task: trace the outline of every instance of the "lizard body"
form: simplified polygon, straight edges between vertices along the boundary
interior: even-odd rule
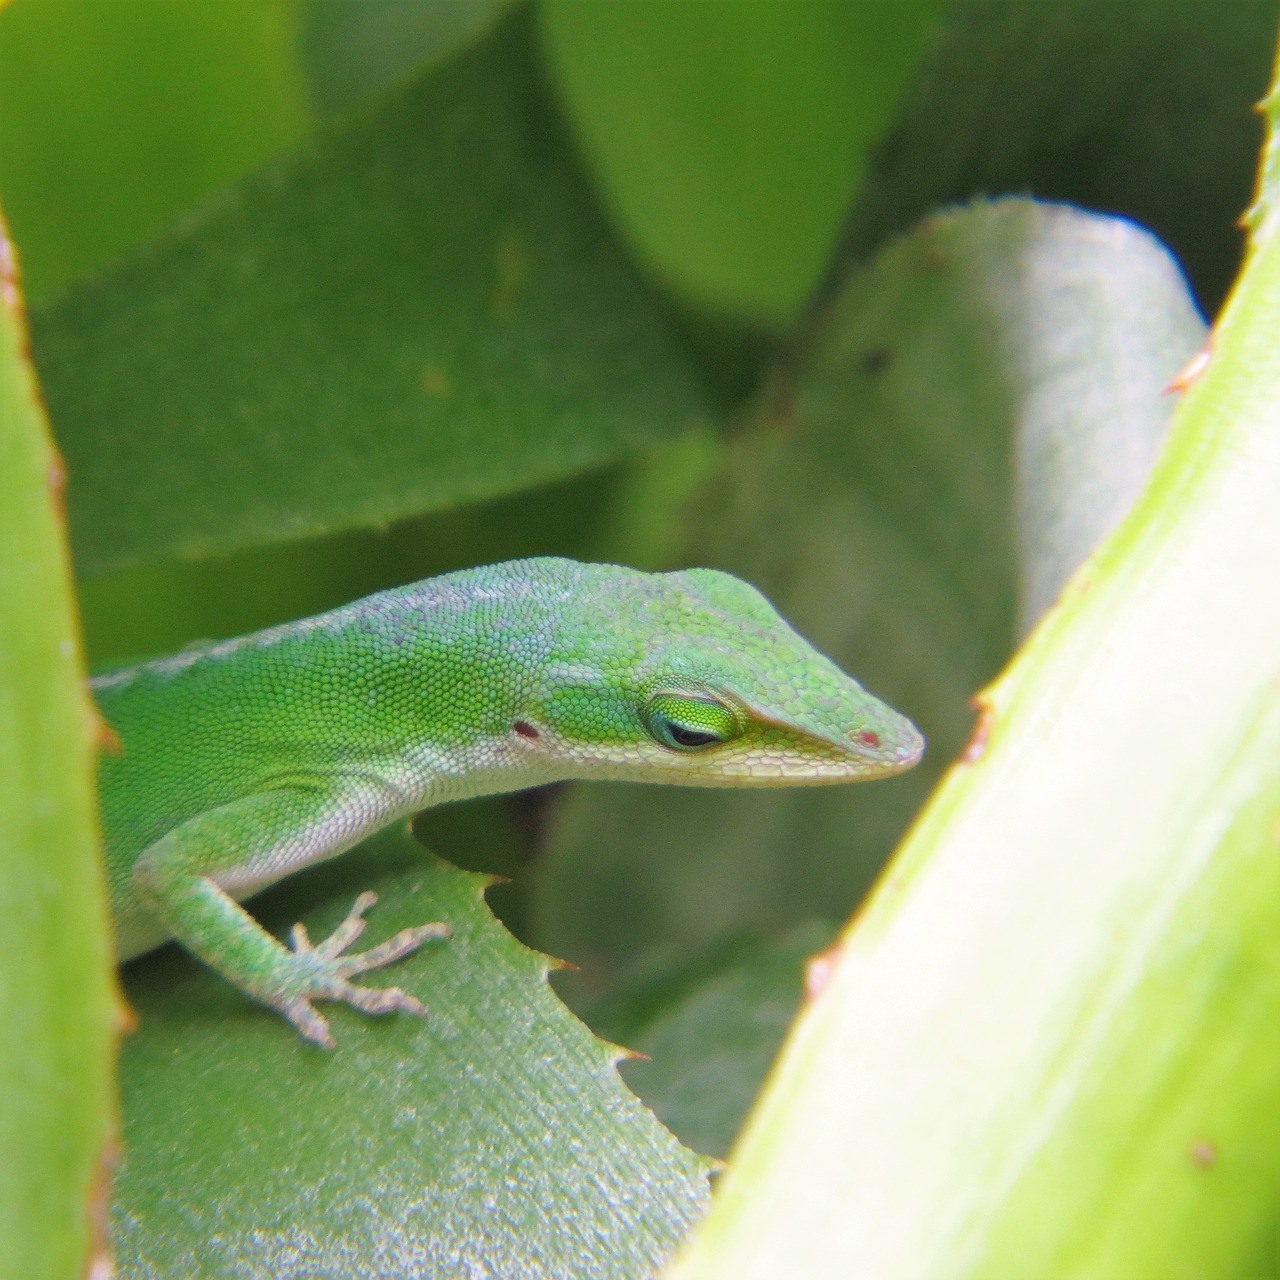
[[[360,987],[351,978],[410,952],[448,927],[424,924],[362,954],[344,954],[360,932],[373,895],[363,895],[333,936],[314,946],[298,926],[289,950],[259,927],[238,902],[304,866],[337,855],[395,819],[436,804],[564,779],[606,778],[712,786],[771,786],[843,782],[895,773],[915,763],[924,745],[917,730],[801,639],[754,588],[724,573],[699,569],[663,574],[542,557],[467,570],[374,595],[332,612],[111,673],[93,681],[94,694],[121,747],[102,756],[99,773],[108,878],[118,955],[125,960],[173,937],[247,994],[281,1011],[308,1039],[330,1046],[332,1036],[312,1000],[339,999],[371,1013],[422,1007],[401,990]]]

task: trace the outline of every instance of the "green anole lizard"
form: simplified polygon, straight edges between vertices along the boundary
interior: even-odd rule
[[[363,954],[347,954],[375,898],[363,893],[331,937],[314,945],[297,925],[288,949],[260,927],[238,902],[304,866],[338,855],[390,822],[435,804],[567,779],[601,778],[711,786],[773,786],[836,783],[895,774],[918,761],[924,742],[916,729],[797,636],[756,589],[725,573],[705,569],[659,574],[544,557],[462,571],[374,595],[335,611],[111,673],[92,682],[99,706],[120,742],[100,760],[100,785],[109,887],[118,956],[126,960],[173,938],[248,995],[278,1010],[308,1039],[329,1048],[333,1039],[313,1000],[340,1000],[368,1013],[424,1007],[401,989],[360,987],[351,978],[396,960],[449,930],[439,922],[410,928]]]

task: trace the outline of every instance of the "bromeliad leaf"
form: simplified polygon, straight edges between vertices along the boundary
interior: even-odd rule
[[[400,829],[390,829],[366,847],[259,900],[254,907],[278,930],[302,914],[315,937],[329,932],[360,888],[378,890],[377,936],[425,919],[445,919],[454,929],[452,942],[399,963],[395,978],[428,1005],[428,1016],[371,1020],[339,1009],[332,1015],[341,1048],[329,1055],[305,1044],[292,1029],[172,948],[130,967],[127,992],[141,1019],[122,1061],[126,1157],[117,1179],[113,1241],[124,1276],[297,1280],[316,1275],[565,1277],[589,1274],[607,1280],[650,1277],[706,1207],[708,1162],[679,1146],[626,1089],[614,1068],[618,1052],[596,1039],[562,1006],[545,983],[549,960],[519,944],[494,921],[482,899],[485,878],[437,862]]]
[[[700,394],[661,311],[619,251],[569,148],[533,57],[528,15],[519,10],[479,43],[384,102],[380,110],[323,135],[300,154],[232,191],[219,206],[128,265],[77,291],[35,319],[35,345],[52,417],[74,481],[69,498],[74,548],[83,573],[216,553],[322,532],[373,525],[582,471],[689,425],[701,412]]]
[[[89,1239],[95,1211],[100,1214],[115,1118],[111,1083],[116,1013],[103,887],[99,868],[93,783],[94,721],[84,690],[65,537],[57,502],[58,466],[29,361],[14,257],[0,218],[0,901],[4,906],[0,943],[0,1019],[8,1045],[0,1060],[0,1277],[82,1274],[103,1243]]]

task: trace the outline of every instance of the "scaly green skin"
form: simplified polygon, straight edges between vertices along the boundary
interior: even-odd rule
[[[93,682],[101,710],[121,740],[119,750],[102,755],[100,773],[108,874],[119,956],[127,959],[173,937],[250,996],[281,1011],[307,1038],[329,1047],[333,1040],[312,999],[340,999],[371,1013],[423,1007],[401,990],[358,987],[349,978],[398,958],[449,929],[439,923],[409,929],[364,955],[342,955],[359,934],[373,895],[363,894],[334,936],[313,947],[299,926],[288,950],[259,927],[236,902],[306,865],[337,855],[395,819],[438,803],[565,779],[600,778],[715,786],[771,786],[844,782],[896,773],[915,764],[924,745],[918,731],[802,640],[755,589],[728,575],[703,568],[661,575],[547,557],[472,569],[375,595],[329,613],[113,673]]]

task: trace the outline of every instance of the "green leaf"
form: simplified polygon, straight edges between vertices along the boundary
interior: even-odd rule
[[[519,11],[485,39],[387,101],[376,116],[358,118],[236,190],[216,208],[131,264],[70,296],[36,318],[36,351],[53,420],[73,477],[70,512],[77,564],[86,574],[385,522],[579,472],[691,425],[700,415],[701,395],[662,314],[618,251],[565,142],[533,58],[527,12]]]
[[[1252,107],[1266,89],[1276,18],[1275,0],[1234,0],[1226,5],[1197,0],[1059,0],[1052,4],[1028,4],[1013,0],[956,0],[900,116],[878,149],[853,209],[842,253],[846,261],[861,261],[891,235],[905,231],[936,208],[981,194],[1026,193],[1132,217],[1166,241],[1192,280],[1203,306],[1214,311],[1237,270],[1242,243],[1237,220],[1249,197],[1261,134]]]
[[[109,3],[83,3],[78,0],[20,0],[0,15],[0,187],[23,258],[28,295],[33,304],[49,299],[78,277],[163,229],[188,208],[298,139],[308,123],[306,93],[294,49],[299,0],[220,0],[215,4],[157,3],[153,0],[113,0]]]
[[[103,886],[100,873],[93,778],[96,725],[84,680],[59,501],[61,474],[26,351],[26,334],[13,250],[0,221],[0,902],[4,905],[0,944],[0,1154],[0,1276],[5,1280],[50,1280],[85,1273],[92,1258],[102,1260],[94,1220],[100,1220],[115,1123],[111,1076],[117,1018]]]
[[[301,45],[317,100],[326,112],[343,110],[364,97],[383,91],[473,37],[510,4],[510,0],[381,0],[374,6],[363,0],[314,0],[306,6]]]
[[[546,0],[539,6],[547,50],[574,124],[626,231],[641,254],[667,281],[695,302],[773,326],[793,322],[825,266],[870,149],[893,114],[941,7],[937,0],[900,0],[892,6],[843,0],[809,0],[805,3],[689,4],[682,0],[649,0],[644,4],[602,4],[594,0]]]
[[[122,1060],[126,1156],[117,1181],[113,1242],[125,1277],[459,1276],[649,1278],[705,1207],[707,1162],[683,1149],[624,1088],[614,1066],[619,1053],[596,1039],[564,1009],[545,983],[550,961],[515,942],[491,917],[481,897],[487,879],[438,862],[395,828],[357,852],[256,902],[255,911],[272,927],[288,926],[300,913],[315,937],[335,926],[358,891],[374,886],[381,900],[371,916],[371,937],[436,918],[452,925],[454,939],[406,960],[386,976],[424,999],[429,1017],[367,1018],[338,1008],[330,1020],[339,1045],[329,1054],[306,1044],[284,1023],[172,948],[130,967],[128,991],[142,1021]]]
[[[1017,589],[1017,511],[1028,512],[1033,584],[1040,593],[1069,569],[1137,487],[1174,400],[1160,393],[1203,341],[1203,328],[1176,268],[1160,245],[1133,226],[1064,208],[1010,200],[941,215],[885,250],[831,305],[790,373],[779,375],[754,420],[732,441],[727,467],[710,479],[695,510],[706,513],[681,559],[727,568],[758,584],[805,635],[919,723],[930,741],[925,764],[911,774],[869,786],[745,793],[595,786],[574,791],[557,814],[536,894],[537,944],[585,966],[582,977],[566,976],[564,988],[586,1000],[615,974],[670,950],[699,952],[714,940],[850,912],[942,769],[960,750],[973,724],[969,697],[994,675],[1012,643]],[[1107,469],[1090,475],[1083,502],[1062,500],[1079,460],[1062,444],[1064,429],[1075,442],[1094,441]],[[1024,482],[1040,485],[1062,521],[1042,526],[1035,501],[1016,498],[1019,451]]]
[[[675,1275],[688,1279],[847,1275],[989,1277],[1133,1276],[1252,1277],[1273,1271],[1280,1182],[1280,966],[1274,926],[1280,907],[1280,593],[1275,586],[1280,554],[1280,244],[1274,218],[1260,218],[1247,265],[1213,334],[1212,358],[1185,396],[1153,479],[1129,517],[1085,567],[1012,665],[987,694],[985,749],[947,778],[852,930],[828,986],[802,1017],[742,1142],[714,1212]]]

